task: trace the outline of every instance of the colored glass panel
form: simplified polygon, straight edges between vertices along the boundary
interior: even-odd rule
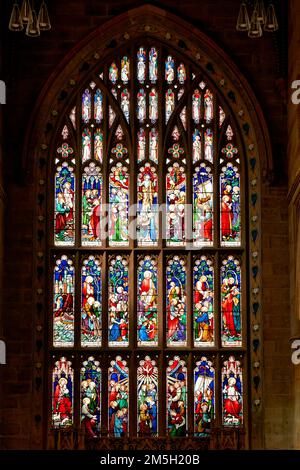
[[[128,257],[119,255],[111,257],[109,264],[109,270],[108,274],[109,288],[109,346],[117,346],[119,347],[128,346],[129,338],[129,301],[128,297],[129,293],[128,282]]]
[[[138,344],[141,346],[157,346],[158,342],[158,326],[157,305],[158,285],[157,256],[146,255],[140,259],[138,265],[138,300],[137,304],[138,326]]]
[[[55,364],[52,374],[52,424],[54,428],[61,428],[59,429],[67,428],[73,425],[73,397],[74,393],[73,390],[74,372],[71,366],[71,362],[64,357],[61,357]]]
[[[193,290],[194,334],[194,345],[197,347],[214,346],[214,272],[212,260],[204,255],[199,258],[195,259],[193,270]]]
[[[93,357],[89,357],[86,361],[83,362],[80,373],[81,399],[81,424],[85,430],[85,434],[87,438],[94,438],[99,436],[101,423],[101,371],[99,361],[96,361]]]
[[[221,334],[223,346],[242,346],[242,330],[241,307],[241,270],[239,261],[232,256],[227,257],[229,258],[223,260],[221,270],[221,305],[222,325]]]
[[[168,346],[186,346],[187,335],[186,332],[187,325],[186,310],[186,257],[174,255],[173,257],[168,258],[166,272],[166,300],[167,322],[167,342]]]
[[[54,241],[56,246],[65,245],[74,245],[75,241],[75,180],[74,169],[65,162],[63,162],[57,169],[55,176],[55,206],[54,235]]]
[[[158,369],[155,361],[148,356],[141,360],[137,369],[137,384],[138,406],[137,414],[138,416],[138,436],[143,437],[154,437],[158,435]]]
[[[109,421],[108,425],[109,429],[109,435],[113,437],[123,437],[128,435],[129,428],[129,424],[128,420],[129,416],[129,370],[126,362],[121,356],[117,356],[115,360],[111,361],[108,371],[108,403]]]
[[[89,258],[84,260],[83,263],[81,275],[81,346],[86,347],[101,346],[102,332],[102,285],[100,260],[91,255]]]

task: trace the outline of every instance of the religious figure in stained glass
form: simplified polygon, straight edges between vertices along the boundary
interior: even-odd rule
[[[124,84],[126,84],[129,82],[130,74],[130,64],[129,60],[127,56],[125,56],[122,58],[121,65],[121,79]]]
[[[197,129],[195,129],[195,130],[192,137],[193,141],[193,163],[195,163],[201,160],[201,135],[199,130]]]
[[[128,300],[128,258],[125,256],[118,255],[111,258],[109,265],[109,345],[119,347],[128,346],[129,336],[129,315],[128,311],[129,307]]]
[[[155,361],[148,356],[139,362],[139,366],[137,370],[137,384],[138,406],[138,436],[143,437],[153,437],[157,436],[158,430],[157,415],[158,417],[158,369]]]
[[[91,94],[89,90],[87,89],[86,89],[82,96],[82,119],[84,123],[88,123],[90,121],[91,117]]]
[[[155,245],[158,237],[157,228],[158,221],[157,220],[157,176],[154,167],[151,167],[150,163],[146,163],[144,167],[141,168],[138,178],[138,218],[137,222],[138,236],[138,241],[140,245]]]
[[[213,133],[211,129],[209,128],[207,128],[205,132],[204,139],[204,155],[206,160],[212,163],[213,161]]]
[[[102,122],[103,118],[103,99],[102,92],[98,89],[97,88],[94,98],[94,118],[96,122],[96,123],[100,124]]]
[[[221,302],[222,324],[222,346],[242,346],[241,319],[241,270],[239,261],[232,256],[228,256],[228,258],[223,260],[221,270]]]
[[[199,245],[211,245],[213,238],[213,178],[211,174],[211,169],[203,164],[196,168],[193,177],[193,224],[194,244]]]
[[[212,362],[205,357],[202,357],[201,360],[196,363],[196,367],[194,370],[194,421],[194,433],[196,437],[208,437],[211,430],[211,423],[214,418],[215,408],[215,371]]]
[[[157,257],[155,256],[146,255],[140,258],[138,266],[138,303],[137,307],[138,321],[138,344],[142,346],[157,346],[158,338],[158,328],[157,305],[157,298],[158,292],[157,281],[158,283],[157,274]]]
[[[64,357],[61,357],[55,364],[52,375],[52,424],[54,428],[67,428],[73,425],[73,387],[74,373],[71,362]]]
[[[115,360],[111,361],[108,373],[108,387],[109,419],[109,435],[113,437],[123,437],[128,435],[128,429],[129,393],[129,370],[126,362],[121,356],[117,356]]]
[[[118,70],[117,66],[115,62],[113,62],[110,67],[109,70],[109,77],[110,81],[114,84],[117,82],[118,78]]]
[[[180,84],[184,84],[186,79],[186,72],[185,67],[183,63],[180,63],[180,64],[177,69],[177,77]]]
[[[137,78],[140,83],[144,83],[146,79],[146,52],[144,48],[142,47],[140,48],[139,49],[137,55]]]
[[[192,117],[193,119],[195,124],[199,124],[201,117],[201,94],[199,90],[200,89],[196,89],[193,94],[192,99]]]
[[[170,346],[186,346],[186,320],[186,258],[175,255],[172,257],[168,258],[168,261],[166,271],[166,300],[167,322],[167,344]]]
[[[129,178],[127,168],[119,161],[112,169],[109,180],[109,200],[110,204],[109,219],[109,239],[111,245],[119,245],[128,244],[128,215],[129,193]]]
[[[100,168],[96,166],[94,162],[91,162],[88,167],[85,168],[82,178],[82,245],[98,245],[101,238],[101,233],[100,220],[102,197],[102,177]]]
[[[175,75],[175,68],[174,59],[171,57],[173,56],[168,56],[166,61],[165,62],[165,80],[166,80],[168,84],[170,84],[174,81]]]
[[[90,133],[89,129],[84,129],[83,133],[82,134],[82,163],[84,163],[90,159],[91,157],[91,131]]]
[[[154,163],[158,163],[158,131],[154,128],[152,128],[149,133],[149,157]]]
[[[150,49],[149,56],[149,79],[151,83],[155,83],[157,81],[158,77],[158,56],[157,49],[153,47]]]
[[[130,95],[128,90],[126,89],[124,89],[121,94],[121,108],[124,114],[126,120],[129,122],[130,114]]]
[[[81,346],[86,347],[101,346],[102,330],[102,286],[100,261],[90,254],[89,258],[84,260],[82,268],[81,279],[82,288],[81,289],[81,308],[82,312],[81,319]]]
[[[142,123],[145,121],[146,117],[146,97],[144,89],[141,88],[138,93],[137,96],[137,117],[139,122]]]
[[[62,165],[57,167],[57,171],[55,175],[55,220],[54,224],[55,240],[55,245],[70,245],[74,244],[75,238],[75,214],[74,210],[75,204],[75,180],[74,169],[65,162],[63,162]]]
[[[235,426],[240,427],[243,423],[243,400],[242,395],[243,389],[242,374],[242,370],[240,361],[236,360],[234,356],[230,356],[223,364],[222,373],[222,383],[223,405],[223,426]]]
[[[169,167],[166,179],[167,199],[167,221],[166,219],[167,227],[167,244],[173,244],[184,243],[185,239],[185,206],[186,184],[186,180],[184,170],[184,168],[179,165],[176,161],[170,169]]]
[[[213,109],[213,96],[209,89],[206,89],[204,96],[204,118],[207,123],[210,123],[213,119],[214,112]]]
[[[98,160],[101,164],[103,160],[103,134],[101,130],[100,129],[96,129],[94,139],[94,156],[95,160]]]
[[[143,161],[145,159],[146,155],[146,134],[144,129],[142,128],[141,127],[138,133],[137,145],[137,149],[138,163]]]
[[[158,95],[156,90],[154,89],[156,88],[152,88],[149,94],[149,118],[151,122],[151,123],[155,123],[158,118]]]
[[[165,102],[165,108],[166,124],[172,114],[175,107],[175,101],[174,92],[171,90],[173,89],[168,89],[166,93]]]
[[[187,370],[185,361],[181,360],[179,356],[175,356],[173,360],[170,360],[167,369],[167,417],[168,433],[170,437],[176,437],[185,436],[187,431]]]
[[[221,212],[220,216],[221,222],[221,240],[222,244],[230,246],[231,245],[239,245],[241,240],[240,235],[241,230],[240,223],[240,176],[238,170],[238,168],[231,163],[228,163],[226,167],[222,167],[222,172],[220,176],[221,196]]]
[[[74,302],[75,280],[75,272],[72,260],[65,255],[62,255],[61,258],[56,260],[56,265],[54,269],[53,290],[53,347],[69,347],[74,345]]]
[[[94,438],[98,437],[100,433],[101,417],[101,371],[99,361],[96,361],[92,356],[83,362],[80,373],[81,397],[81,422],[85,429],[86,436],[89,438]]]
[[[193,271],[193,300],[194,322],[194,344],[196,347],[203,346],[214,346],[214,271],[211,259],[203,255],[199,258],[195,259]]]

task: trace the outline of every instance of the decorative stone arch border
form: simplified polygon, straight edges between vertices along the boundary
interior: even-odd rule
[[[115,49],[144,34],[157,39],[184,54],[197,64],[208,76],[218,89],[227,105],[235,116],[240,133],[243,137],[247,164],[248,186],[247,190],[249,205],[248,209],[249,269],[248,303],[249,333],[249,367],[248,374],[251,380],[251,392],[249,396],[249,418],[250,446],[256,449],[263,448],[263,363],[263,353],[261,291],[261,218],[260,201],[262,178],[268,177],[272,170],[272,157],[269,135],[262,111],[249,85],[234,63],[215,43],[193,26],[174,15],[154,6],[146,5],[128,12],[108,21],[89,35],[70,52],[52,74],[45,85],[36,105],[30,121],[24,147],[23,166],[27,174],[32,174],[36,190],[36,211],[34,252],[35,256],[35,295],[34,369],[32,406],[31,449],[47,447],[46,426],[42,426],[42,422],[47,422],[47,412],[43,404],[45,368],[47,369],[43,348],[47,325],[44,318],[46,283],[46,217],[47,208],[46,200],[47,159],[51,157],[49,153],[57,123],[72,95],[97,62]],[[76,443],[69,443],[68,447],[76,447]]]

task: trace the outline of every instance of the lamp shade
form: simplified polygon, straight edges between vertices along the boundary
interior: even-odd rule
[[[248,31],[250,27],[250,23],[246,5],[244,2],[240,5],[240,8],[236,26],[237,31]]]
[[[51,25],[49,16],[48,12],[47,7],[44,1],[43,1],[41,5],[38,17],[39,27],[41,31],[48,30],[52,29],[51,28]]]
[[[22,31],[23,29],[23,23],[21,18],[21,14],[19,9],[18,4],[14,4],[13,7],[10,18],[9,25],[9,30],[14,31]]]
[[[32,13],[32,22],[28,23],[27,26],[26,31],[26,35],[30,37],[35,37],[40,36],[40,30],[38,21],[37,16],[35,10],[33,10]]]
[[[22,22],[26,24],[27,24],[33,21],[32,15],[32,11],[31,7],[30,2],[29,0],[23,0],[23,3],[21,9],[21,14]]]

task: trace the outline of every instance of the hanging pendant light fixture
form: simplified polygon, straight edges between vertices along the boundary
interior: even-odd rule
[[[25,32],[28,37],[36,37],[40,36],[40,31],[46,31],[51,29],[51,24],[47,7],[45,0],[40,1],[36,1],[37,7],[40,3],[40,9],[34,10],[34,0],[23,0],[21,8],[20,9],[17,0],[13,5],[9,23],[9,31],[21,31],[25,28]]]
[[[48,12],[47,7],[44,1],[42,1],[38,17],[39,27],[41,31],[48,30],[52,29],[51,28],[51,25],[49,16]]]
[[[248,31],[250,27],[250,23],[247,9],[246,5],[243,1],[240,6],[240,8],[236,26],[237,31]]]
[[[278,23],[275,11],[274,5],[271,2],[268,8],[266,16],[266,21],[264,26],[264,30],[267,32],[274,32],[278,30]]]
[[[274,32],[278,30],[278,23],[273,3],[270,1],[266,11],[265,0],[243,0],[240,5],[240,7],[236,27],[237,31],[248,32],[248,36],[251,38],[260,38],[263,34],[263,30],[267,32]],[[248,11],[250,7],[253,7],[252,15],[250,21],[249,18]]]
[[[27,24],[26,33],[27,36],[32,37],[36,37],[40,36],[40,29],[38,19],[35,10],[32,10],[32,21]]]
[[[20,11],[18,4],[15,3],[12,10],[9,23],[9,30],[14,31],[22,31],[23,29],[23,24]]]
[[[31,23],[33,19],[32,16],[32,11],[30,3],[30,0],[23,0],[22,6],[21,9],[21,14],[22,22],[25,24]]]
[[[249,31],[248,32],[248,36],[251,38],[257,38],[262,36],[262,30],[260,22],[258,19],[258,11],[256,10],[254,10],[251,18]]]

